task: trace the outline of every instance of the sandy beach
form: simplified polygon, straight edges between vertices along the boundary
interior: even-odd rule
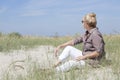
[[[22,49],[23,50],[15,50],[8,53],[0,53],[0,80],[1,80],[2,77],[4,73],[8,72],[12,75],[21,74],[25,75],[27,74],[26,72],[29,68],[31,64],[36,63],[38,64],[40,68],[45,69],[49,68],[54,64],[52,63],[56,60],[53,53],[54,51],[54,47],[50,46],[41,46],[31,49],[26,50]]]

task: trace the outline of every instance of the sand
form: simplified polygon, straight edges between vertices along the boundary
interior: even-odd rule
[[[40,68],[45,68],[45,69],[49,68],[53,65],[53,61],[54,63],[56,59],[54,56],[54,47],[52,46],[38,46],[40,47],[36,47],[32,49],[25,50],[23,49],[19,50],[15,50],[8,53],[0,53],[0,80],[1,80],[2,77],[4,73],[9,73],[10,75],[23,74],[24,76],[27,75],[27,71],[30,67],[31,64],[36,63],[38,64]]]

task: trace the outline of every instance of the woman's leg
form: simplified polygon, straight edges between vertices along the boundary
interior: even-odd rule
[[[79,56],[83,56],[82,53],[83,52],[71,46],[67,46],[60,55],[59,58],[59,59],[61,62],[65,60],[66,58],[70,56],[74,59]]]
[[[69,71],[71,69],[76,67],[77,68],[78,68],[85,65],[85,61],[81,60],[81,61],[70,60],[70,61],[64,63],[63,65],[56,67],[56,71],[58,72],[62,72]]]
[[[74,59],[79,56],[82,56],[82,51],[79,50],[71,46],[67,46],[60,55],[58,60],[56,64],[55,63],[55,67],[56,67],[68,57],[70,56]]]

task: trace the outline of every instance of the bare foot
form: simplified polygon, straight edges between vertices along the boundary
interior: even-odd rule
[[[61,65],[61,61],[57,61],[53,66],[53,68],[56,68],[60,63]]]

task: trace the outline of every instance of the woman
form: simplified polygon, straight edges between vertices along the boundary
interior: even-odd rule
[[[55,67],[57,71],[67,71],[72,68],[74,67],[78,67],[82,66],[86,64],[85,61],[87,59],[95,60],[99,61],[105,54],[104,48],[104,44],[105,44],[103,39],[102,34],[101,34],[96,26],[97,22],[96,18],[96,14],[94,13],[90,13],[86,15],[85,15],[82,20],[82,23],[84,27],[86,30],[85,34],[84,35],[73,40],[67,42],[63,44],[58,46],[55,50],[55,56],[57,56],[57,54],[60,48],[64,48],[65,46],[65,48],[61,54],[60,55],[58,59],[58,60],[54,66]],[[78,43],[83,43],[83,50],[81,51],[73,47],[71,47],[77,44],[80,44]],[[59,64],[62,63],[66,58],[67,60],[67,56],[68,57],[71,56],[72,58],[72,60],[70,60],[61,65]]]

